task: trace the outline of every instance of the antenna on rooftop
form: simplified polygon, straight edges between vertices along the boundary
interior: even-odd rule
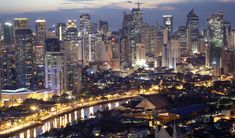
[[[139,7],[143,4],[145,4],[138,1],[139,2],[135,3],[138,7],[139,10],[141,8]]]

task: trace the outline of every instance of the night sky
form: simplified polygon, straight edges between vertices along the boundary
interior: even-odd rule
[[[132,8],[138,6],[134,4],[138,1],[136,0],[0,0],[0,19],[4,21],[12,21],[16,17],[27,17],[31,19],[31,26],[36,18],[43,18],[47,20],[48,27],[59,22],[66,22],[67,19],[74,19],[79,20],[79,15],[82,13],[89,13],[92,17],[92,21],[104,20],[108,21],[112,30],[120,29],[122,23],[123,13],[124,11],[128,11]],[[235,28],[235,0],[145,0],[139,1],[144,3],[142,6],[144,13],[144,20],[151,24],[162,23],[162,15],[166,14],[170,14],[174,15],[174,19],[175,29],[180,25],[184,25],[186,21],[186,15],[193,7],[200,18],[200,25],[201,29],[206,27],[205,26],[207,16],[214,12],[219,11],[224,11],[225,15],[225,20],[231,22],[233,27]]]

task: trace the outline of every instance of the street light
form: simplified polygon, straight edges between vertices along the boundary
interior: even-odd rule
[[[33,112],[34,111],[38,110],[38,107],[34,105],[30,106],[30,108]]]

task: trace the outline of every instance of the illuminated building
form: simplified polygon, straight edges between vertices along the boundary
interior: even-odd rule
[[[168,47],[168,62],[169,60],[168,67],[171,68],[172,68],[176,70],[176,66],[179,61],[180,57],[180,43],[178,39],[178,36],[176,35],[172,37],[172,39],[167,43],[169,43],[167,47]]]
[[[186,24],[188,31],[188,35],[190,35],[186,38],[188,38],[187,42],[188,40],[188,49],[190,52],[191,53],[196,53],[197,51],[198,44],[197,41],[198,43],[199,33],[199,18],[195,12],[194,13],[194,9],[192,9],[187,15],[187,20]]]
[[[173,34],[173,16],[171,15],[163,15],[163,25],[164,29],[167,29],[169,37],[170,36]]]
[[[167,29],[163,29],[162,33],[163,31],[163,38],[162,53],[162,67],[167,67],[168,65],[168,59],[169,61],[168,56],[168,48],[167,48],[169,36],[168,34],[168,30]]]
[[[60,43],[58,39],[56,38],[47,38],[45,42],[46,46],[45,59],[45,87],[50,89],[53,90],[54,90],[55,94],[60,95],[62,95],[65,91],[66,93],[66,64],[64,54],[65,53],[61,52]]]
[[[187,39],[187,27],[185,26],[179,26],[178,30],[180,45],[180,56],[182,59],[183,60],[187,58],[188,54]]]
[[[67,29],[70,28],[76,28],[77,27],[76,22],[76,20],[68,20],[66,25]]]
[[[14,29],[15,31],[21,29],[29,29],[29,19],[27,18],[15,18],[14,21]]]
[[[142,41],[141,38],[143,22],[143,11],[138,7],[139,8],[135,8],[131,9],[131,20],[132,18],[131,23],[132,21],[131,29],[130,38],[131,54],[131,58],[132,66],[136,66],[135,65],[137,61],[137,56],[136,58],[137,53],[136,49],[137,43],[140,43]]]
[[[99,31],[103,33],[107,33],[109,30],[109,26],[107,21],[104,21],[100,20],[99,23]]]
[[[232,44],[230,44],[232,49],[235,49],[235,29],[232,29],[231,33],[231,37],[230,41],[232,41],[230,43]]]
[[[143,43],[137,43],[136,46],[136,66],[139,67],[144,67],[146,64],[145,49],[145,44]]]
[[[86,32],[90,33],[91,31],[91,18],[89,14],[83,14],[81,15],[80,16],[80,30],[81,32],[84,28]]]
[[[209,43],[210,49],[210,65],[213,66],[221,66],[221,60],[223,44],[223,26],[224,28],[223,22],[224,24],[223,17],[223,12],[219,12],[211,15],[207,18],[207,39]]]
[[[30,88],[32,87],[33,71],[33,35],[31,30],[29,29],[21,29],[15,31],[16,41],[16,65],[17,79],[17,83],[19,87],[23,87]]]
[[[66,23],[58,23],[56,26],[56,34],[57,38],[61,41],[65,39],[66,29]]]
[[[0,40],[3,40],[3,25],[1,19],[0,22]]]
[[[72,40],[77,40],[78,38],[78,32],[77,28],[71,27],[69,28],[67,28],[66,32],[66,36],[65,40],[69,41]]]
[[[8,22],[5,22],[3,28],[3,33],[4,43],[9,46],[11,46],[14,42],[14,29],[12,23]]]
[[[231,23],[226,21],[224,21],[223,32],[223,39],[224,47],[229,48],[230,48],[230,44],[231,34]]]
[[[54,25],[48,29],[47,33],[46,37],[47,35],[47,38],[57,38],[57,36],[56,32],[57,34],[56,30],[56,26]]]
[[[14,88],[12,89],[3,89],[0,91],[1,95],[1,102],[2,102],[4,106],[12,106],[17,105],[23,102],[23,100],[28,99],[30,98],[39,99],[47,100],[53,96],[54,92],[54,91],[43,89],[45,90],[38,90],[34,91],[26,88]]]
[[[91,29],[90,34],[96,34],[98,31],[98,24],[94,22],[92,23],[91,24]]]
[[[41,19],[37,19],[35,22],[36,26],[35,28],[36,34],[36,40],[35,44],[39,46],[44,46],[44,42],[46,38],[46,21]]]
[[[223,54],[222,57],[223,55],[222,62],[223,72],[221,73],[226,74],[232,73],[233,70],[234,72],[234,65],[233,61],[234,63],[234,58],[235,54],[234,50],[225,50],[224,52],[223,50]]]

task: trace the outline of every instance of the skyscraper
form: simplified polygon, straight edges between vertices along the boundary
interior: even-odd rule
[[[65,53],[61,52],[60,43],[58,39],[56,38],[47,38],[45,42],[46,46],[45,59],[45,87],[55,91],[55,94],[58,95],[62,95],[66,90],[66,64],[64,54]]]
[[[230,22],[224,21],[223,32],[223,39],[224,47],[228,48],[232,48],[230,46],[231,33],[232,29],[231,24]]]
[[[46,38],[46,20],[38,19],[35,21],[36,27],[35,26],[36,35],[36,39],[35,44],[39,46],[44,46],[44,42]]]
[[[21,29],[29,29],[29,22],[28,18],[15,18],[14,21],[14,29],[15,31]]]
[[[80,15],[80,31],[82,31],[83,29],[87,30],[85,31],[90,33],[91,31],[91,18],[89,14],[84,14]]]
[[[0,40],[3,40],[3,24],[1,20],[0,21]]]
[[[168,54],[168,62],[169,60],[168,67],[171,68],[172,68],[176,70],[176,66],[179,61],[180,57],[180,44],[177,34],[174,34],[174,35],[170,41],[169,40],[168,49],[169,53]]]
[[[211,65],[217,66],[221,66],[221,60],[223,44],[223,26],[224,28],[223,22],[224,24],[223,17],[223,12],[216,12],[218,13],[214,13],[207,18],[207,37],[210,47],[210,65],[213,66]]]
[[[77,27],[77,23],[76,20],[68,20],[66,25],[67,29],[70,28],[76,28]]]
[[[5,22],[3,29],[4,42],[6,46],[7,45],[9,46],[14,43],[14,29],[12,23],[8,22]]]
[[[188,49],[190,53],[195,53],[197,50],[198,45],[199,33],[199,18],[195,12],[193,8],[187,15],[187,20],[186,24],[188,31],[187,29],[188,33],[187,36],[188,41],[187,39],[188,43]]]
[[[99,23],[99,31],[103,33],[107,33],[109,30],[108,22],[106,21],[104,21],[100,20]]]
[[[66,29],[66,23],[58,23],[56,26],[56,37],[61,41],[65,39]]]
[[[23,87],[32,88],[33,70],[33,35],[31,30],[29,29],[19,29],[21,30],[16,30],[15,34],[16,38],[16,65],[17,79],[17,83],[19,87]]]
[[[164,29],[167,29],[169,33],[168,34],[170,37],[173,33],[173,24],[174,26],[173,21],[173,16],[171,15],[163,15],[163,25]]]

